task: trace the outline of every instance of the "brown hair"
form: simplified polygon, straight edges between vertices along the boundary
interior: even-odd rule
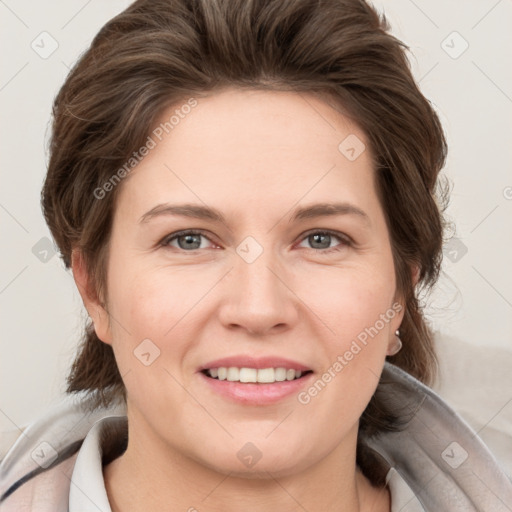
[[[436,186],[438,174],[446,159],[446,143],[438,117],[413,80],[405,51],[408,47],[388,33],[388,22],[362,0],[139,0],[107,23],[95,37],[89,49],[79,58],[55,100],[49,167],[41,196],[44,215],[68,269],[73,248],[81,251],[94,288],[104,301],[107,295],[105,273],[115,200],[122,182],[99,200],[95,191],[102,187],[144,142],[164,109],[192,97],[200,97],[228,86],[313,93],[334,101],[338,109],[355,120],[366,135],[375,162],[377,190],[389,228],[398,288],[407,305],[401,328],[402,350],[388,360],[427,384],[432,382],[437,364],[431,332],[424,319],[417,294],[437,281],[442,255],[444,198]],[[68,392],[89,391],[95,406],[109,404],[114,398],[127,398],[111,347],[98,339],[90,322],[68,378]],[[379,431],[396,429],[398,424],[375,394],[361,418],[360,431],[371,435]],[[358,446],[358,463],[374,484],[382,485],[382,475],[375,474]],[[419,285],[415,290],[410,272],[413,265],[420,267]]]

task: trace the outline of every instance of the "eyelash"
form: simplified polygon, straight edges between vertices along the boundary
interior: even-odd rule
[[[328,230],[310,230],[302,235],[302,238],[298,241],[301,242],[310,236],[316,234],[325,235],[329,235],[338,239],[342,243],[338,246],[325,249],[309,248],[311,250],[324,253],[329,253],[338,251],[345,247],[350,247],[354,246],[353,240],[348,236],[339,232]],[[200,235],[212,242],[205,232],[201,230],[184,230],[175,232],[167,236],[159,242],[159,246],[166,248],[169,247],[170,242],[182,236],[189,235]],[[192,253],[201,249],[194,249],[187,251],[176,247],[179,251]]]

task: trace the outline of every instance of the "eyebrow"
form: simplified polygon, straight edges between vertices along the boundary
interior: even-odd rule
[[[296,220],[314,218],[324,216],[347,215],[353,215],[364,221],[367,225],[371,225],[370,218],[363,210],[356,206],[349,203],[344,202],[342,203],[321,203],[303,207],[296,210],[293,216],[290,220],[291,223]]]
[[[156,217],[167,215],[175,215],[198,219],[215,221],[226,224],[226,219],[219,210],[210,207],[192,204],[184,204],[172,205],[167,203],[163,203],[156,206],[141,216],[138,223],[145,223]],[[297,220],[316,218],[324,216],[347,215],[352,215],[363,220],[366,225],[371,225],[369,216],[362,210],[356,206],[345,202],[343,203],[320,203],[306,206],[296,209],[292,217],[289,222],[291,223]]]
[[[191,204],[172,205],[165,203],[156,206],[141,216],[138,223],[143,223],[147,222],[153,218],[164,215],[176,215],[199,219],[210,220],[225,223],[225,217],[216,209],[204,206]]]

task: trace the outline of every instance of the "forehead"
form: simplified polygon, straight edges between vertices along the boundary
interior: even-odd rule
[[[231,151],[224,158],[232,154],[243,157],[243,153],[249,155],[274,148],[291,151],[298,155],[305,151],[309,156],[317,146],[319,151],[338,152],[339,139],[344,134],[355,134],[361,141],[365,141],[366,135],[346,116],[337,111],[330,105],[316,95],[305,93],[228,88],[197,100],[197,106],[187,110],[186,102],[172,106],[162,113],[152,133],[164,131],[163,139],[172,138],[175,146],[186,148],[202,148],[202,152],[213,150],[209,156],[222,157],[216,149],[222,147]]]
[[[154,143],[148,153],[134,169],[119,195],[129,201],[131,209],[142,209],[173,198],[177,193],[181,199],[196,202],[218,200],[217,206],[243,202],[247,206],[262,200],[290,207],[307,195],[307,201],[314,201],[318,195],[323,200],[347,199],[363,201],[373,187],[373,165],[365,134],[356,124],[316,96],[310,94],[276,91],[227,89],[196,100],[192,108],[184,108],[190,101],[174,105],[162,112],[150,135]]]

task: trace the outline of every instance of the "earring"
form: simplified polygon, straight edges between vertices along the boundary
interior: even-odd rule
[[[398,329],[395,332],[395,341],[393,345],[388,348],[387,356],[391,356],[395,355],[401,350],[402,346],[402,342],[399,336],[400,333]]]

